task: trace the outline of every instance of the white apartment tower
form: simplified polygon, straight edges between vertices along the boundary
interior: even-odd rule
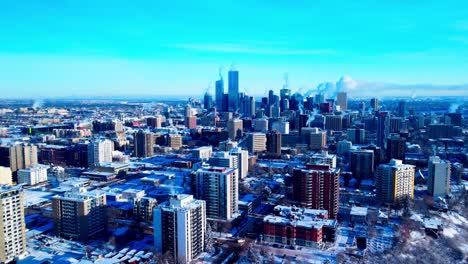
[[[96,140],[92,140],[88,146],[88,167],[92,167],[99,164],[99,163],[108,162],[112,162],[112,153],[114,149],[114,145],[112,141],[107,139],[94,139]]]
[[[164,254],[169,251],[173,256],[176,262],[189,263],[200,254],[204,251],[205,244],[206,222],[206,210],[205,201],[201,200],[195,200],[192,195],[181,194],[170,198],[171,199],[154,208],[154,242],[157,253]]]
[[[15,258],[23,256],[26,252],[25,228],[24,213],[24,195],[22,189],[19,187],[12,187],[2,186],[0,189],[0,235],[0,263],[7,263],[15,260]]]
[[[450,179],[451,173],[450,162],[441,159],[437,156],[432,156],[429,158],[428,169],[429,174],[428,181],[428,192],[434,197],[440,197],[445,198],[450,192]]]

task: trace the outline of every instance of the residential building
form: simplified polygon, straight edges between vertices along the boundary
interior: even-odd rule
[[[49,168],[49,166],[39,164],[35,167],[26,169],[19,170],[18,173],[18,184],[33,185],[40,184],[38,183],[46,182],[48,179],[47,171]]]
[[[338,214],[339,206],[340,169],[336,168],[332,168],[328,165],[307,165],[307,168],[297,168],[293,170],[293,197],[300,205],[302,207],[313,209],[322,209],[327,210],[330,218],[336,219]]]
[[[114,150],[114,144],[111,140],[105,139],[93,139],[88,145],[88,167],[93,167],[105,162],[112,162],[112,153]]]
[[[195,200],[192,195],[181,194],[172,197],[167,201],[155,207],[154,212],[154,243],[157,253],[162,254],[171,253],[176,263],[189,263],[204,251],[205,247],[206,231],[206,205],[204,200]]]
[[[401,160],[392,159],[388,164],[382,164],[378,166],[375,173],[375,177],[377,193],[377,197],[383,201],[389,203],[394,203],[402,201],[408,199],[413,199],[414,195],[414,185],[415,167],[411,165],[403,164]]]
[[[97,238],[102,236],[106,231],[106,193],[97,190],[89,191],[82,187],[77,187],[66,193],[62,196],[54,196],[52,202],[54,225],[54,232],[56,236],[82,241],[88,241],[92,238]]]
[[[143,157],[141,158],[152,157],[154,154],[154,145],[155,141],[154,138],[154,134],[149,132],[145,132],[142,130],[137,131],[139,132],[134,133],[134,156],[137,157]]]
[[[25,234],[26,230],[25,224],[24,205],[24,197],[23,190],[17,186],[13,187],[5,186],[1,186],[0,189],[0,246],[0,263],[7,263],[14,262],[19,257],[26,255],[26,238]]]
[[[428,164],[428,193],[434,197],[440,197],[444,198],[450,194],[450,189],[451,165],[449,161],[444,160],[437,156],[430,156]]]
[[[194,184],[195,190],[194,194],[196,198],[206,201],[206,215],[208,218],[220,220],[230,220],[238,214],[238,172],[237,168],[205,167],[197,171]]]

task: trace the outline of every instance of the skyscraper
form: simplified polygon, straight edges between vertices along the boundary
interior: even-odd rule
[[[338,214],[339,208],[340,169],[336,168],[332,168],[328,165],[308,165],[307,168],[298,168],[293,170],[293,194],[294,200],[298,202],[302,208],[303,207],[313,209],[324,209],[328,211],[329,218],[336,218]]]
[[[147,132],[142,131],[144,130],[139,130],[138,132],[134,133],[134,156],[137,157],[152,157],[154,154],[153,145],[154,147],[154,137],[153,133]]]
[[[220,80],[217,80],[215,83],[215,96],[216,106],[217,110],[221,112],[224,111],[225,107],[224,106],[224,82],[222,78],[222,76],[220,76]]]
[[[381,147],[381,148],[385,149],[386,145],[386,139],[389,135],[390,129],[390,120],[389,113],[387,112],[380,112],[376,115],[378,116],[377,137],[377,146]]]
[[[414,195],[414,181],[415,171],[414,166],[410,165],[403,164],[401,160],[392,159],[388,164],[382,164],[377,167],[375,175],[376,186],[377,194],[377,198],[381,199],[384,202],[390,203],[394,203],[408,199],[413,199]]]
[[[75,240],[86,241],[90,239],[99,237],[105,233],[107,224],[106,213],[106,196],[105,192],[95,190],[87,192],[84,187],[75,187],[72,191],[67,192],[62,196],[54,196],[52,202],[54,225],[54,231],[56,236],[63,237]]]
[[[440,197],[445,198],[450,192],[450,179],[451,173],[450,162],[441,159],[437,156],[430,156],[428,164],[428,173],[429,171],[428,180],[428,193],[434,197]]]
[[[399,117],[403,117],[403,119],[406,115],[406,102],[403,100],[402,100],[398,102],[398,115]]]
[[[0,189],[0,245],[0,263],[8,263],[25,254],[26,252],[25,222],[24,209],[24,195],[21,187],[16,186],[14,187],[1,186]]]
[[[340,107],[341,111],[346,112],[347,110],[347,93],[345,92],[339,92],[337,95],[337,103]]]
[[[238,169],[236,168],[208,167],[197,170],[195,181],[195,198],[206,201],[206,214],[207,218],[222,220],[230,220],[237,215],[238,211]]]
[[[234,70],[230,70],[228,73],[228,101],[229,105],[228,110],[234,112],[238,110],[239,108],[239,72]]]
[[[211,94],[207,91],[206,92],[204,96],[204,109],[208,110],[212,108],[213,106],[213,98]]]
[[[374,112],[377,112],[379,109],[379,100],[376,98],[372,98],[370,101],[370,106]]]
[[[200,254],[204,251],[205,245],[206,223],[206,208],[205,201],[201,200],[195,200],[192,195],[181,194],[170,198],[169,200],[158,206],[154,209],[154,243],[157,253],[162,254],[169,252],[174,257],[174,263],[189,263]]]
[[[112,162],[112,153],[114,149],[114,144],[111,140],[105,139],[93,139],[88,145],[88,167],[92,167],[99,164],[99,163],[108,162]]]

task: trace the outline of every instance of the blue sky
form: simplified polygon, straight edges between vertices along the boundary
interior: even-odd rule
[[[383,84],[401,87],[427,84],[439,90],[450,84],[468,84],[468,1],[418,1],[414,0],[374,1],[182,1],[82,1],[47,0],[41,1],[19,1],[7,0],[0,3],[0,97],[40,97],[99,95],[201,95],[217,77],[220,65],[227,70],[233,65],[240,73],[241,91],[262,96],[267,89],[280,90],[285,72],[289,74],[290,87],[294,90],[315,88],[320,82],[335,81],[345,74],[371,90],[375,82],[375,92],[382,88]],[[408,92],[403,87],[402,96]]]

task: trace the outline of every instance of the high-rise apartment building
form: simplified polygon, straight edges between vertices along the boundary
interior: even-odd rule
[[[206,215],[208,218],[220,220],[229,220],[236,216],[238,212],[238,168],[206,167],[205,167],[198,170],[196,174],[195,183],[195,198],[206,201]]]
[[[187,195],[183,194],[172,197],[167,201],[162,204],[154,208],[154,243],[157,253],[162,254],[171,253],[174,259],[174,263],[189,263],[204,251],[206,235],[206,208],[205,201],[201,200],[195,200],[192,195]]]
[[[111,140],[105,139],[93,139],[88,145],[88,167],[93,167],[100,164],[101,163],[108,162],[112,162],[112,153],[114,150],[114,144]]]
[[[440,157],[436,156],[430,156],[428,164],[428,173],[429,171],[428,180],[428,193],[434,197],[440,197],[444,198],[450,194],[450,183],[451,171],[450,162],[445,160],[440,159]]]
[[[0,166],[0,185],[12,185],[12,178],[13,180],[12,172],[10,168],[11,167],[8,167]]]
[[[75,187],[70,191],[65,193],[64,196],[54,196],[52,201],[54,225],[54,231],[56,236],[63,237],[75,240],[84,241],[101,236],[106,230],[106,226],[107,222],[106,217],[106,197],[105,192],[95,190],[87,192],[84,187]]]
[[[134,156],[137,157],[152,157],[154,154],[154,144],[155,142],[153,133],[147,132],[142,131],[144,130],[139,130],[138,132],[134,133]]]
[[[234,148],[229,151],[229,155],[237,157],[237,161],[238,165],[237,165],[239,177],[241,179],[245,179],[243,178],[247,177],[249,164],[248,163],[249,158],[248,151],[244,150],[239,147]]]
[[[19,170],[18,173],[18,184],[35,185],[44,182],[48,180],[47,169],[48,171],[49,166],[39,164],[35,167],[26,169]]]
[[[16,187],[1,186],[0,189],[0,253],[0,263],[8,263],[13,261],[17,258],[26,255],[26,246],[24,206],[24,195],[21,187],[14,186]]]
[[[351,151],[350,160],[350,169],[353,174],[353,177],[359,180],[372,179],[374,174],[374,152],[371,150],[357,150],[355,151]]]
[[[177,148],[181,148],[183,145],[183,143],[182,136],[178,134],[170,134],[168,138],[168,143],[169,147],[179,149]]]
[[[300,205],[302,207],[313,209],[322,209],[327,210],[330,218],[336,219],[339,209],[339,199],[340,177],[340,168],[332,168],[328,165],[308,165],[307,168],[298,168],[293,170],[293,197]]]
[[[13,143],[15,144],[4,145],[0,146],[0,166],[9,167],[14,175],[18,170],[32,167],[37,166],[38,162],[38,153],[37,146],[31,144],[19,143]]]
[[[153,211],[155,207],[157,204],[157,200],[153,198],[147,197],[139,197],[133,200],[133,215],[139,220],[141,220],[147,222],[152,222],[153,220]]]
[[[406,146],[406,139],[401,137],[397,135],[393,135],[386,139],[388,140],[387,141],[386,156],[387,161],[390,161],[392,159],[405,160]]]
[[[375,174],[375,180],[377,192],[377,197],[383,201],[389,203],[395,203],[407,199],[413,199],[414,195],[414,182],[415,170],[414,166],[410,165],[403,164],[401,160],[392,159],[388,164],[382,164],[377,167]]]
[[[247,143],[247,147],[250,153],[257,153],[266,151],[266,140],[267,142],[266,135],[263,133],[249,133],[247,139],[246,138]]]

